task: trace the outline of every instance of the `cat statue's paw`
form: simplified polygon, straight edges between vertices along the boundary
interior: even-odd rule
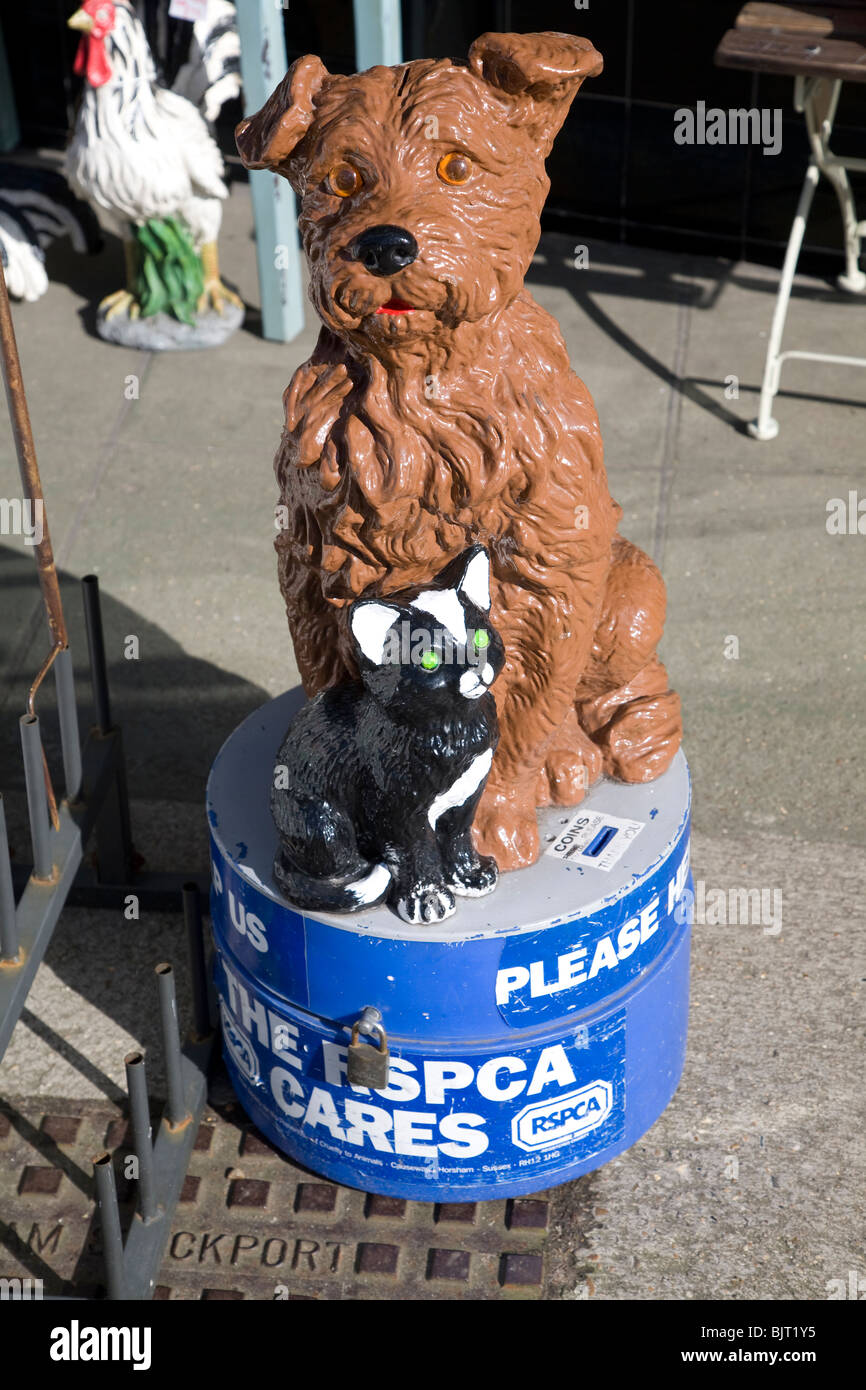
[[[398,915],[405,921],[415,924],[429,924],[441,921],[453,915],[456,909],[454,894],[444,886],[427,885],[411,892],[395,901],[393,905]]]
[[[460,862],[451,867],[448,877],[448,886],[458,895],[471,897],[487,895],[497,886],[499,874],[495,859],[491,856],[480,856],[473,862]]]

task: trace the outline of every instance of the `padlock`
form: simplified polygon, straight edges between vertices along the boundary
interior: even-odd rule
[[[360,1037],[360,1020],[353,1025],[347,1059],[347,1084],[366,1087],[372,1089],[384,1089],[388,1084],[390,1055],[385,1030],[378,1023],[370,1030],[378,1034],[378,1044],[363,1042]]]

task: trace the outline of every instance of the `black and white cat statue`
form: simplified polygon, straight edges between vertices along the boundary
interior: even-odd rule
[[[293,718],[277,757],[270,807],[281,839],[273,867],[276,881],[289,903],[312,911],[351,912],[385,902],[405,921],[419,925],[440,922],[455,913],[455,895],[480,896],[494,890],[499,873],[493,858],[479,856],[472,845],[471,827],[498,741],[497,711],[490,687],[506,661],[502,641],[490,625],[489,558],[478,544],[456,559],[425,589],[354,602],[347,617],[361,680],[324,689]]]

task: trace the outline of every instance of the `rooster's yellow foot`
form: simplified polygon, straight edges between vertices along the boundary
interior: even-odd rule
[[[197,312],[202,313],[212,309],[221,317],[224,312],[224,306],[226,302],[233,304],[239,308],[243,308],[243,301],[218,278],[206,280],[204,291],[197,302]]]
[[[131,320],[137,319],[140,315],[140,306],[134,295],[127,290],[123,289],[115,292],[102,299],[99,305],[99,310],[107,320],[126,313]]]

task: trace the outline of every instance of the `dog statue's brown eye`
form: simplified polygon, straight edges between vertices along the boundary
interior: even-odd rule
[[[456,151],[445,155],[439,161],[437,168],[437,174],[444,181],[453,185],[458,185],[466,183],[472,174],[472,162],[468,156]]]
[[[362,177],[356,168],[348,162],[343,161],[334,166],[329,172],[327,182],[332,192],[342,198],[348,197],[357,192],[362,184]]]

